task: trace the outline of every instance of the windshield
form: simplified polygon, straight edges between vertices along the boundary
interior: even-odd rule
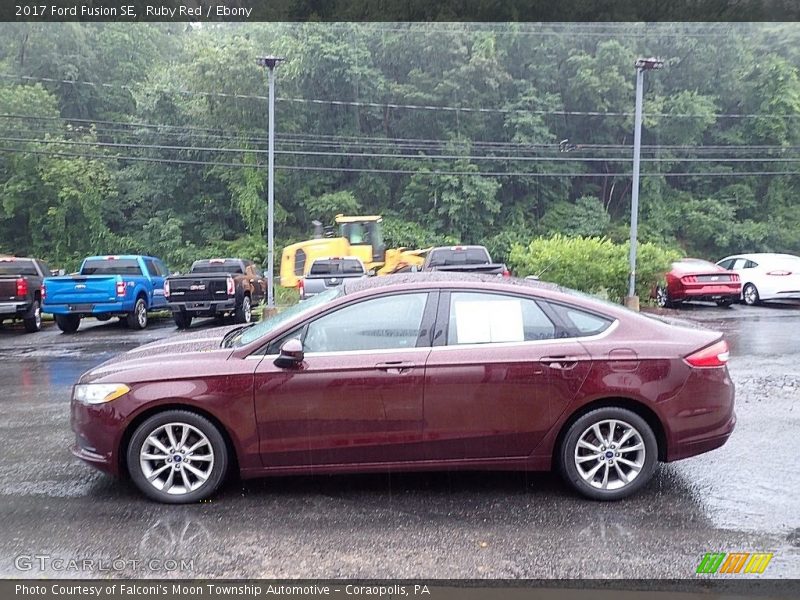
[[[242,331],[240,335],[230,340],[229,346],[236,347],[248,344],[262,337],[286,323],[294,319],[312,311],[317,307],[343,295],[342,289],[337,287],[325,291],[290,307],[277,314]]]

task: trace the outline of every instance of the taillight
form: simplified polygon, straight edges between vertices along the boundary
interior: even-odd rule
[[[235,285],[234,281],[232,277],[228,276],[227,279],[227,292],[228,296],[232,296],[235,295]]]
[[[792,274],[792,272],[791,271],[781,270],[773,270],[775,271],[771,271],[767,272],[767,275],[776,276],[787,276]]]
[[[688,356],[684,359],[690,366],[701,368],[725,366],[729,358],[729,348],[726,340],[722,340],[714,344],[698,351]]]
[[[504,269],[502,272],[502,276],[505,277],[511,277],[511,274],[509,270],[508,269]]]
[[[298,287],[300,298],[303,299],[304,297],[304,280],[301,278],[298,283]]]
[[[22,297],[27,296],[28,292],[28,284],[26,279],[22,278],[18,278],[16,281],[16,295]]]
[[[168,298],[170,294],[170,285],[168,280],[165,280],[164,285],[164,294],[165,298]]]
[[[126,285],[124,281],[117,281],[116,286],[116,293],[118,297],[124,297],[126,292]]]
[[[41,289],[41,297],[42,303],[44,303],[46,296],[46,287],[44,283],[43,282]]]
[[[737,282],[741,281],[740,280],[740,276],[737,274],[735,273],[731,275],[731,277],[732,281]]]
[[[683,283],[696,283],[697,281],[697,276],[693,275],[688,275],[690,276],[685,276],[681,279]]]

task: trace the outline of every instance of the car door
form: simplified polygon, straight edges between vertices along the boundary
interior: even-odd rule
[[[298,337],[303,341],[305,356],[300,368],[279,368],[274,363],[276,348],[272,346],[256,370],[254,391],[262,458],[265,466],[274,467],[379,463],[420,459],[421,455],[423,385],[425,362],[430,352],[430,333],[435,313],[436,293],[424,291],[372,297],[346,305],[313,319],[283,339]]]
[[[143,261],[145,265],[152,287],[150,307],[155,308],[163,307],[167,304],[164,292],[164,286],[165,276],[158,268],[156,261],[150,258],[144,258]]]
[[[435,344],[426,365],[424,399],[424,426],[423,437],[427,459],[436,460],[521,457],[530,455],[551,428],[557,417],[578,392],[591,366],[590,356],[576,339],[559,339],[565,334],[564,327],[552,313],[543,309],[532,297],[501,293],[466,291],[443,292],[437,319]]]

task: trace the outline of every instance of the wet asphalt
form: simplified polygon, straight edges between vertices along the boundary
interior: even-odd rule
[[[70,388],[82,372],[123,351],[148,341],[179,335],[169,319],[157,322],[138,333],[116,324],[85,321],[76,335],[63,335],[49,322],[41,333],[30,335],[7,324],[0,332],[0,577],[251,577],[288,578],[693,578],[702,555],[708,552],[769,552],[775,555],[762,578],[799,578],[800,570],[800,305],[720,308],[701,304],[662,313],[726,332],[733,353],[728,367],[736,384],[738,425],[727,445],[708,454],[659,467],[653,481],[637,496],[612,504],[585,501],[568,490],[555,475],[515,473],[445,473],[296,477],[231,482],[210,502],[186,506],[165,506],[143,499],[129,483],[108,478],[70,455],[69,400]],[[74,562],[86,558],[96,561],[90,566]],[[214,325],[203,321],[191,329]]]

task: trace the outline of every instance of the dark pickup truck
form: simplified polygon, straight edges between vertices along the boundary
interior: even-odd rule
[[[215,258],[195,261],[186,275],[174,275],[167,278],[165,285],[165,293],[177,327],[182,329],[190,327],[193,317],[221,317],[233,315],[237,323],[249,323],[252,318],[252,308],[265,298],[267,284],[262,272],[252,261],[235,258]]]
[[[505,277],[510,277],[510,272],[504,263],[493,263],[490,255],[485,246],[469,245],[467,246],[452,246],[432,248],[427,254],[425,261],[422,267],[422,271],[437,271],[470,272],[485,274],[494,274]]]
[[[38,259],[6,256],[1,256],[0,261],[0,324],[6,320],[22,320],[26,331],[30,333],[38,332],[41,328],[42,322],[41,312],[42,294],[42,281],[50,275],[49,267]]]

